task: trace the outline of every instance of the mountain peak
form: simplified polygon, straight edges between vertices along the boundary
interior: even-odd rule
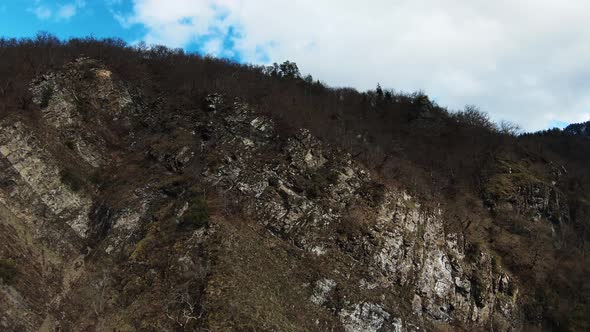
[[[587,137],[590,136],[590,121],[586,122],[568,125],[564,130],[564,132],[568,134]]]

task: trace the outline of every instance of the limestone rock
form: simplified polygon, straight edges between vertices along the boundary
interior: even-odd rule
[[[376,332],[380,330],[386,320],[390,319],[390,315],[388,312],[384,311],[382,307],[373,303],[359,303],[348,309],[344,309],[339,315],[344,327],[345,331],[350,332]],[[395,323],[399,326],[398,322]]]

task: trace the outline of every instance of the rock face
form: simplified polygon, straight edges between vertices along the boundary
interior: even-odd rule
[[[552,166],[551,182],[540,177],[524,165],[503,160],[499,160],[493,173],[490,177],[486,186],[487,202],[492,209],[523,215],[533,221],[546,220],[556,227],[568,222],[570,214],[565,195],[555,186],[560,180],[562,175],[568,171],[562,166]]]
[[[12,124],[5,123],[0,125],[0,158],[5,158],[5,162],[10,165],[18,175],[17,181],[22,181],[24,186],[29,187],[33,192],[55,217],[66,220],[67,224],[81,237],[86,237],[88,229],[88,215],[91,203],[91,199],[83,194],[77,193],[64,183],[63,172],[58,165],[54,164],[49,154],[41,145],[40,140],[31,134],[31,130],[19,122]]]
[[[324,304],[327,300],[327,298],[333,290],[336,284],[333,280],[329,279],[324,279],[316,281],[316,286],[313,294],[310,299],[314,303],[318,305]]]
[[[214,134],[207,143],[222,161],[206,169],[204,175],[208,182],[220,187],[225,192],[232,191],[242,199],[242,203],[253,218],[277,235],[295,243],[297,247],[314,255],[346,255],[356,263],[358,279],[348,278],[353,286],[382,292],[383,297],[398,296],[402,293],[412,302],[412,309],[406,312],[400,306],[383,309],[384,303],[357,302],[348,304],[339,315],[346,329],[351,331],[378,330],[383,325],[391,327],[395,324],[405,327],[425,321],[440,322],[460,321],[471,326],[483,326],[495,315],[515,327],[519,324],[516,293],[503,294],[499,283],[505,274],[501,271],[493,271],[492,256],[482,251],[472,263],[466,260],[464,251],[458,244],[458,234],[446,234],[440,209],[423,207],[405,192],[379,183],[372,178],[369,171],[354,162],[349,155],[324,145],[304,130],[299,131],[293,138],[283,139],[276,134],[271,120],[257,115],[244,104],[237,101],[225,106],[217,97],[217,106],[199,126]],[[335,282],[330,279],[320,279],[317,283],[311,300],[317,304],[327,304],[325,298]],[[273,158],[265,160],[262,156],[267,155],[270,149]],[[353,291],[341,285],[341,292]]]
[[[366,331],[377,332],[382,328],[384,321],[390,317],[390,314],[384,311],[380,306],[370,303],[359,303],[349,310],[345,309],[340,312],[340,315],[345,331],[349,332]]]
[[[244,329],[245,324],[217,329],[229,320],[243,319],[270,330],[415,331],[449,326],[470,330],[487,329],[491,322],[501,322],[505,331],[521,328],[519,293],[511,275],[494,262],[494,256],[484,248],[473,255],[466,254],[461,235],[446,230],[441,206],[436,202],[420,202],[405,191],[378,178],[346,152],[325,144],[301,128],[292,135],[279,133],[273,120],[256,112],[247,104],[216,93],[205,98],[202,109],[184,117],[157,117],[140,102],[141,96],[116,79],[115,74],[91,59],[81,58],[57,72],[48,73],[31,83],[31,91],[42,112],[37,124],[14,115],[0,123],[0,240],[12,244],[1,253],[16,260],[20,282],[0,287],[0,326],[5,330],[147,330]],[[525,203],[543,213],[562,215],[552,192],[532,187],[533,201]],[[159,133],[157,123],[175,123],[175,129]],[[229,294],[235,298],[246,288],[248,296],[235,303],[223,297]],[[271,303],[272,314],[254,311]],[[288,289],[290,298],[280,297]]]

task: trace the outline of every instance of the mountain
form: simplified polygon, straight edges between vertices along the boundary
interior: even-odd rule
[[[573,135],[586,136],[590,136],[590,120],[589,122],[573,124],[567,126],[564,130],[564,132]]]
[[[583,137],[552,132],[518,135],[509,127],[498,127],[474,107],[458,112],[448,112],[421,93],[406,94],[380,89],[362,93],[350,88],[330,88],[308,76],[303,79],[292,61],[272,67],[248,66],[160,47],[146,49],[128,46],[117,40],[74,39],[66,42],[43,36],[30,40],[0,40],[0,326],[7,331],[447,331],[587,330],[590,326],[587,242],[590,238],[589,158],[590,146]]]

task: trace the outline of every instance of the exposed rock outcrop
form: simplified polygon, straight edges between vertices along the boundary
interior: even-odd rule
[[[226,107],[220,107],[219,97],[215,97],[218,104],[208,118],[198,126],[214,134],[208,142],[211,154],[218,155],[218,162],[210,166],[204,174],[207,181],[224,191],[236,193],[249,214],[276,234],[294,243],[303,250],[316,255],[347,255],[357,264],[359,279],[352,283],[373,290],[378,289],[385,293],[398,294],[406,292],[413,309],[406,312],[401,308],[386,308],[390,312],[412,323],[419,322],[423,319],[434,322],[447,322],[458,321],[475,326],[483,326],[498,314],[516,328],[519,322],[516,293],[505,296],[499,286],[502,271],[493,271],[491,255],[483,251],[473,263],[468,261],[458,243],[458,234],[446,234],[440,209],[423,207],[405,192],[379,183],[372,179],[370,172],[353,161],[349,155],[324,145],[303,129],[293,137],[281,138],[273,129],[272,121],[256,114],[246,105],[238,101]],[[351,312],[341,311],[346,318],[347,330],[377,330],[391,314],[373,315],[372,307],[381,308],[383,304],[357,304]],[[325,278],[317,282],[312,301],[321,305],[329,288]],[[341,292],[353,291],[340,284]],[[270,159],[264,158],[270,154],[274,156]]]
[[[31,189],[34,193],[56,218],[62,219],[81,237],[86,237],[88,229],[88,215],[91,203],[91,199],[83,193],[78,193],[66,183],[68,179],[63,168],[56,164],[50,154],[43,148],[42,144],[23,123],[19,122],[11,124],[5,122],[0,125],[0,158],[5,158],[20,178],[13,180],[17,183],[21,180],[25,182],[27,187]],[[20,203],[26,205],[26,201]]]

